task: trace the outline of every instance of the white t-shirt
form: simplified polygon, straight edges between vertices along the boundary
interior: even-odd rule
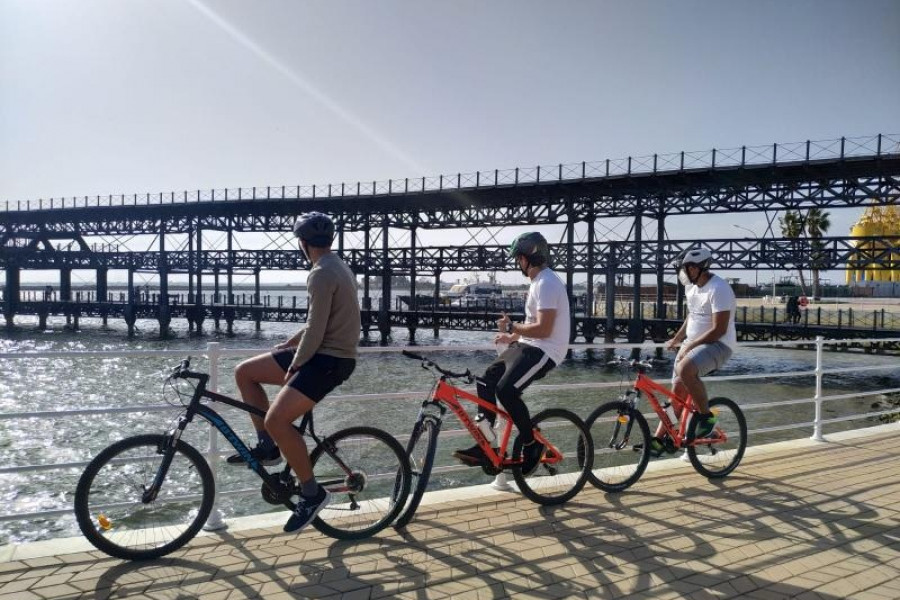
[[[688,311],[688,320],[686,338],[689,342],[714,327],[712,315],[717,312],[730,311],[729,323],[725,333],[719,340],[735,351],[737,346],[737,342],[735,326],[736,306],[736,298],[729,284],[724,279],[712,273],[710,278],[704,286],[690,285],[686,287],[686,295]]]
[[[551,334],[546,338],[537,339],[524,336],[519,337],[521,342],[542,349],[558,366],[564,359],[568,348],[570,333],[570,316],[568,295],[564,284],[552,270],[545,268],[531,282],[525,307],[526,318],[525,324],[537,323],[537,313],[541,310],[555,310],[556,314]]]

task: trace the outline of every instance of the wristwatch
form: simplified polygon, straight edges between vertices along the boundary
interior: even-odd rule
[[[514,327],[514,323],[511,321],[509,321],[506,329],[507,334],[513,334]]]

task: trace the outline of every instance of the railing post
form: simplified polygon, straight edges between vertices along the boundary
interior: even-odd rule
[[[815,405],[814,432],[811,439],[817,441],[826,441],[822,433],[822,388],[823,370],[822,366],[823,344],[824,339],[823,336],[816,336],[815,340],[816,348],[815,387],[814,399]]]
[[[216,478],[217,465],[219,461],[217,441],[218,437],[218,430],[210,423],[209,432],[209,440],[207,457],[213,476],[213,481],[215,492],[214,501],[210,515],[202,529],[208,531],[214,531],[228,528],[218,508],[218,488]],[[220,351],[220,344],[216,342],[209,342],[207,346],[210,379],[209,380],[208,389],[214,392],[218,391],[218,382]]]
[[[501,472],[495,476],[495,478],[491,485],[492,488],[499,491],[514,491],[514,488],[510,485],[508,481],[506,472]]]

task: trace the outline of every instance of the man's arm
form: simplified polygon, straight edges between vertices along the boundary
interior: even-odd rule
[[[674,349],[682,343],[686,337],[687,326],[689,317],[684,320],[684,321],[679,329],[675,334],[666,344],[666,348],[670,350]]]
[[[303,332],[298,347],[291,365],[291,369],[299,368],[313,356],[322,343],[330,314],[335,284],[322,270],[311,274],[308,283],[308,306],[307,325]]]
[[[512,328],[512,334],[515,336],[522,336],[537,339],[548,338],[552,333],[557,313],[557,309],[543,309],[537,311],[536,323],[513,323]]]
[[[730,319],[731,311],[721,311],[712,314],[713,327],[692,340],[690,344],[681,350],[680,354],[684,355],[692,349],[700,345],[705,344],[713,343],[720,340],[727,332]]]

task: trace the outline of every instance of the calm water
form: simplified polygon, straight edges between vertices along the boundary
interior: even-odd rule
[[[0,413],[162,404],[162,379],[179,357],[85,358],[74,354],[62,358],[0,359]],[[260,333],[249,323],[237,323],[234,338],[216,334],[207,323],[205,336],[190,336],[183,322],[173,321],[174,338],[156,340],[156,321],[138,321],[138,337],[128,341],[123,324],[111,322],[104,330],[96,320],[82,319],[80,332],[64,331],[62,319],[51,319],[48,331],[36,331],[36,322],[19,316],[15,332],[0,331],[0,354],[32,351],[139,350],[169,349],[196,356],[211,341],[221,341],[226,348],[265,350],[294,332],[297,325],[265,323]],[[139,432],[163,432],[179,414],[178,407],[163,413],[74,417],[69,419],[0,421],[0,459],[5,466],[88,460],[107,444]],[[750,430],[784,422],[804,422],[813,420],[812,404],[754,410],[751,405],[779,400],[813,397],[813,377],[805,377],[710,383],[710,395],[730,396],[746,407]],[[17,474],[0,476],[0,514],[70,507],[80,469]],[[420,401],[341,401],[325,400],[317,410],[317,430],[324,433],[352,424],[371,423],[401,437],[409,432]],[[397,354],[371,354],[362,357],[353,376],[337,393],[421,391],[423,397],[430,390],[431,378],[417,364]],[[826,368],[884,365],[884,370],[825,376],[825,395],[900,386],[898,358],[857,354],[826,353]],[[813,369],[815,355],[810,351],[746,348],[737,353],[719,374],[761,374]],[[490,333],[444,331],[439,339],[423,328],[416,334],[419,344],[447,346],[448,350],[435,357],[447,368],[480,370],[495,356],[493,352],[452,351],[457,346],[489,343]],[[78,535],[73,517],[0,523],[0,544]],[[550,384],[622,380],[620,374],[600,366],[599,354],[580,351],[539,383]],[[583,417],[601,402],[616,398],[617,389],[543,393],[532,388],[525,396],[533,412],[547,406],[567,406]],[[254,493],[222,499],[225,518],[273,510]],[[871,410],[884,398],[870,397],[825,403],[825,418]],[[247,470],[222,466],[217,474],[226,488],[259,490],[260,481]],[[431,489],[490,481],[478,468],[434,476]],[[459,426],[448,418],[438,451],[438,464],[451,464],[450,451],[465,440],[448,433]],[[751,436],[751,443],[810,436],[810,428]],[[223,359],[220,391],[235,396],[231,371],[240,358]],[[240,434],[250,434],[249,419],[237,411],[223,410]],[[187,440],[204,450],[208,427],[197,421]],[[826,427],[826,432],[878,423],[871,417]],[[407,346],[407,331],[395,329],[393,346]],[[667,379],[671,366],[660,368],[653,377]],[[197,357],[193,365],[206,370],[207,363]]]

